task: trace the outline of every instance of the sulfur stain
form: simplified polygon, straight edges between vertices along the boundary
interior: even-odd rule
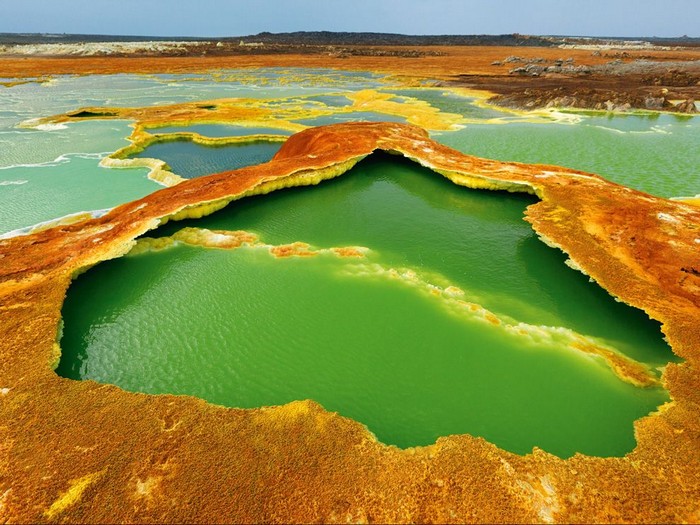
[[[71,506],[78,502],[87,488],[96,481],[104,474],[104,470],[89,474],[77,479],[72,480],[68,489],[58,497],[45,513],[45,516],[50,519],[61,513]]]
[[[424,101],[410,97],[406,97],[404,102],[398,102],[391,99],[395,97],[388,93],[382,93],[371,89],[367,89],[345,95],[353,102],[351,109],[357,111],[369,111],[402,117],[406,118],[409,123],[434,131],[443,131],[453,129],[454,125],[461,123],[463,119],[461,115],[443,112]]]
[[[296,256],[297,257],[308,257],[317,255],[319,252],[311,250],[309,244],[301,242],[295,242],[290,244],[271,247],[269,252],[276,257],[281,258]]]
[[[162,476],[149,476],[143,481],[139,478],[136,483],[135,495],[140,498],[152,499],[154,491],[157,490],[162,480]]]
[[[143,253],[168,249],[180,243],[188,245],[229,250],[233,250],[243,247],[267,249],[270,254],[278,258],[295,257],[310,257],[322,254],[331,254],[341,258],[364,258],[370,249],[360,246],[337,247],[317,249],[307,243],[298,241],[289,244],[273,245],[263,243],[255,233],[245,231],[211,230],[201,228],[185,227],[169,237],[155,238],[144,237],[139,239],[129,253],[129,255],[139,255]]]

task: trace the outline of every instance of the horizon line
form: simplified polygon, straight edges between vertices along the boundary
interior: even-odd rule
[[[264,31],[242,35],[163,35],[141,34],[95,33],[77,33],[0,31],[0,35],[37,36],[60,38],[68,36],[139,38],[205,40],[247,38],[266,35],[284,35],[321,33],[333,35],[374,35],[423,38],[440,37],[497,37],[510,36],[552,38],[582,38],[620,40],[640,40],[647,39],[670,40],[700,40],[700,36],[690,36],[686,34],[671,36],[647,36],[643,35],[629,36],[596,35],[574,34],[537,34],[513,32],[503,33],[453,33],[431,34],[420,34],[366,31],[341,31],[319,30],[299,30],[278,32]]]

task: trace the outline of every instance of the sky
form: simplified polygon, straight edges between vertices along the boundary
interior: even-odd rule
[[[328,31],[377,32],[413,34],[509,34],[599,36],[700,36],[700,0],[339,0],[0,0],[0,32],[33,32],[165,36],[242,36],[261,32]]]

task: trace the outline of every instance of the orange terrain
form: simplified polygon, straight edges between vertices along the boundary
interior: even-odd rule
[[[396,76],[409,85],[424,81],[484,91],[494,95],[492,102],[509,107],[531,109],[550,105],[588,109],[640,109],[697,112],[694,100],[700,99],[700,48],[655,48],[619,51],[612,50],[563,49],[556,47],[450,46],[345,46],[342,53],[327,46],[278,46],[274,52],[255,54],[238,50],[233,54],[216,54],[216,46],[211,44],[211,54],[202,54],[201,47],[186,56],[43,56],[0,56],[0,69],[3,77],[18,80],[3,82],[8,86],[28,78],[44,79],[55,75],[135,73],[147,74],[204,72],[232,68],[286,67],[293,68],[336,68],[342,70],[371,71]],[[562,61],[571,68],[556,68]],[[520,59],[509,63],[508,57]]]

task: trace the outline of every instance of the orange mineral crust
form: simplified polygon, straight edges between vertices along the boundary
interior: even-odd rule
[[[465,155],[430,140],[421,128],[391,123],[352,123],[309,129],[291,137],[270,163],[190,180],[118,207],[102,217],[0,241],[0,522],[692,522],[700,521],[700,278],[700,210],[689,205],[647,195],[585,173],[552,166],[497,162]],[[61,378],[52,371],[60,352],[56,343],[63,299],[72,276],[101,261],[125,254],[138,237],[165,220],[206,214],[244,196],[338,176],[375,149],[403,155],[466,187],[535,193],[541,200],[527,209],[526,218],[544,242],[566,251],[572,263],[619,299],[644,310],[660,322],[673,351],[686,361],[666,366],[662,378],[672,400],[634,425],[638,446],[624,458],[572,457],[566,461],[537,449],[523,456],[504,451],[480,438],[463,435],[440,438],[435,445],[404,450],[381,444],[359,423],[326,411],[312,400],[250,410],[223,408],[192,397],[130,393],[113,386]]]
[[[507,70],[491,64],[512,55],[528,58],[542,57],[548,61],[570,56],[578,64],[583,63],[591,65],[603,64],[621,55],[592,54],[591,50],[532,46],[352,46],[367,51],[358,55],[340,56],[320,47],[318,52],[310,53],[291,48],[286,52],[255,55],[205,56],[198,54],[178,57],[133,55],[128,57],[110,56],[0,56],[0,68],[6,78],[43,77],[47,75],[84,74],[141,73],[145,74],[198,72],[232,68],[285,67],[322,68],[336,68],[346,70],[374,71],[429,78],[451,77],[461,75],[507,76]],[[700,55],[698,48],[676,48],[669,50],[659,47],[650,49],[626,50],[624,60],[638,59],[666,61],[680,61],[697,60]],[[398,57],[391,52],[415,52],[426,56]]]

